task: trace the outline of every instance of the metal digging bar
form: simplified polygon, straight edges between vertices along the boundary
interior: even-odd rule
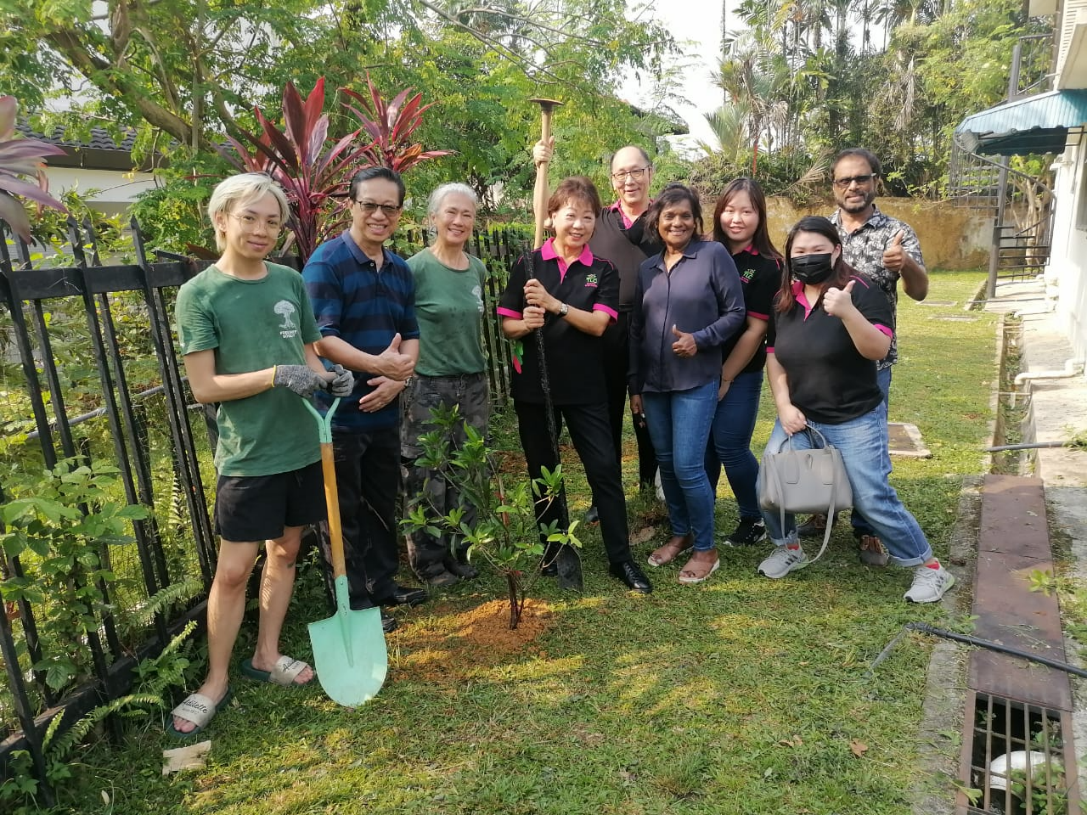
[[[560,457],[557,426],[549,383],[549,374],[546,362],[543,327],[534,330],[539,366],[541,387],[544,397],[544,403],[549,436],[555,463],[561,462]],[[583,591],[583,575],[579,556],[572,546],[562,544],[556,556],[559,588]],[[561,527],[565,530],[569,527],[568,509],[564,488],[558,496],[552,498],[558,502]],[[527,279],[535,279],[535,250],[529,249],[524,253]]]
[[[1087,671],[1066,663],[996,642],[936,628],[926,623],[911,622],[904,625],[902,629],[888,644],[870,665],[865,677],[871,679],[875,670],[889,655],[906,634],[911,630],[978,647],[1038,663],[1074,675],[1087,678]]]

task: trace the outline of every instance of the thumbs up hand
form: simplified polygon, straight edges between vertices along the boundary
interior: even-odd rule
[[[851,280],[843,289],[835,288],[828,288],[823,297],[823,305],[825,312],[829,315],[843,319],[856,309],[852,301],[851,294],[857,280]]]
[[[896,273],[900,273],[905,263],[906,255],[902,245],[904,234],[904,230],[899,230],[885,250],[882,257],[882,261],[885,268]]]
[[[675,354],[682,358],[689,358],[694,357],[697,353],[697,347],[692,334],[680,331],[674,324],[671,329],[674,337],[676,338],[672,345],[672,349]]]
[[[403,381],[413,374],[415,361],[412,357],[399,351],[402,339],[401,335],[397,332],[394,336],[389,345],[377,358],[376,372],[392,380]]]

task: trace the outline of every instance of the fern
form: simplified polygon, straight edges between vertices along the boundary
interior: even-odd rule
[[[69,730],[59,737],[55,736],[64,716],[64,710],[49,723],[43,742],[50,762],[63,762],[75,746],[81,742],[94,727],[110,715],[120,712],[128,708],[147,708],[161,706],[162,698],[149,694],[130,694],[95,708],[73,725]]]
[[[134,611],[132,617],[133,622],[143,626],[149,626],[156,615],[165,611],[172,605],[187,602],[200,593],[203,588],[202,582],[196,578],[190,577],[157,591],[140,609]]]

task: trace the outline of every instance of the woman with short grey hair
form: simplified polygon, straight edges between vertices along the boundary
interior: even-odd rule
[[[438,514],[444,515],[461,504],[461,495],[435,471],[415,464],[422,452],[419,437],[432,429],[429,425],[433,408],[458,406],[463,422],[484,434],[489,416],[489,393],[481,335],[484,310],[483,289],[487,271],[482,261],[465,252],[475,226],[478,197],[468,184],[448,183],[437,187],[429,198],[428,217],[435,242],[406,261],[414,274],[416,292],[415,307],[420,330],[420,356],[406,394],[401,432],[402,456],[407,463],[408,507],[425,499]],[[466,560],[466,546],[458,539],[451,540],[420,530],[409,537],[409,559],[414,572],[431,588],[445,587],[478,574]],[[464,423],[451,442],[457,444],[464,440]],[[466,522],[471,523],[473,508],[467,506]]]

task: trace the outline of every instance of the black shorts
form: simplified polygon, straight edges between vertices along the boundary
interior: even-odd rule
[[[276,539],[282,536],[286,527],[300,527],[326,520],[327,515],[321,461],[294,471],[266,476],[220,476],[217,483],[215,510],[215,530],[217,535],[230,542],[256,542]]]

